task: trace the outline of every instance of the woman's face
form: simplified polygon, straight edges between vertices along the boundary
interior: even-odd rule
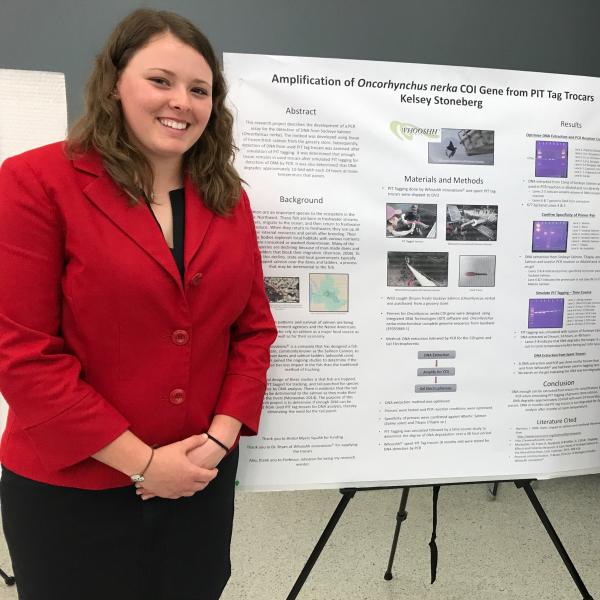
[[[181,160],[183,155],[201,136],[210,118],[212,107],[212,72],[204,57],[193,48],[185,44],[169,32],[152,38],[148,44],[137,51],[120,74],[116,88],[116,97],[120,100],[126,129],[131,140],[147,158],[155,169]]]

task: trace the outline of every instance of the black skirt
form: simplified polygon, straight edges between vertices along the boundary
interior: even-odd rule
[[[170,500],[155,498],[144,502],[136,496],[134,487],[95,491],[52,486],[32,481],[3,468],[0,495],[4,530],[12,561],[20,600],[218,600],[230,575],[230,549],[238,452],[237,448],[220,463],[218,476],[202,491],[189,498]]]

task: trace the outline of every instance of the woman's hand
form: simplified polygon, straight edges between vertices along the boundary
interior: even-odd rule
[[[226,455],[226,451],[213,441],[209,439],[206,443],[189,451],[188,453],[188,457],[196,466],[210,469],[215,468]]]
[[[188,454],[200,449],[207,444],[207,435],[195,435],[178,442],[156,449],[153,458],[144,475],[144,483],[138,484],[136,493],[144,500],[157,496],[163,498],[176,499],[182,497],[189,497],[202,490],[216,477],[218,471],[214,468],[215,464],[198,465],[192,460]]]
[[[221,414],[218,414],[213,417],[208,433],[213,436],[227,447],[232,448],[236,442],[241,426],[241,422],[233,417]],[[190,460],[196,465],[201,467],[210,468],[216,467],[219,463],[227,454],[224,448],[214,441],[209,438],[207,442],[201,446],[195,448],[188,453]]]

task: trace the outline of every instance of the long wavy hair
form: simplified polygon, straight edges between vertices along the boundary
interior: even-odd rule
[[[126,193],[132,203],[138,203],[142,197],[151,198],[154,180],[152,168],[148,160],[129,138],[125,126],[121,105],[114,92],[119,76],[134,54],[158,34],[170,33],[200,53],[209,65],[213,76],[211,116],[202,135],[183,157],[183,171],[190,177],[206,206],[216,214],[227,215],[235,205],[241,192],[241,180],[232,164],[236,148],[233,141],[233,116],[225,105],[226,85],[221,69],[210,42],[190,21],[171,12],[146,9],[139,9],[130,14],[118,24],[98,56],[86,86],[84,113],[70,130],[66,146],[69,157],[94,149],[101,155],[107,172]]]

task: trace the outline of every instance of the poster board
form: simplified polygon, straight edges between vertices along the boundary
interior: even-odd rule
[[[245,489],[291,489],[545,477],[600,472],[599,282],[600,276],[600,81],[589,77],[458,67],[333,59],[225,54],[224,61],[236,123],[237,167],[248,184],[263,256],[265,282],[280,334],[275,346],[259,437],[247,439],[238,478]]]
[[[67,113],[65,79],[64,74],[60,73],[11,69],[0,69],[0,165],[8,157],[42,145],[66,138],[67,129]],[[0,394],[0,431],[4,430],[8,408],[4,399]]]

